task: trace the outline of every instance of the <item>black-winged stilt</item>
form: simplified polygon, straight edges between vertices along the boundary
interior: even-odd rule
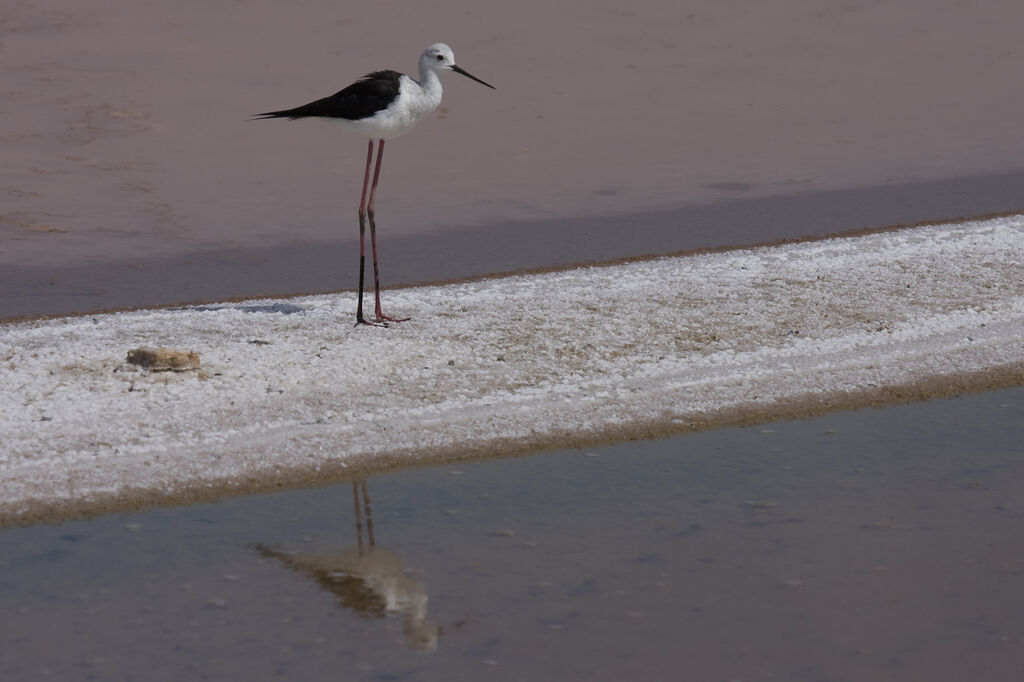
[[[439,106],[442,98],[442,88],[438,73],[442,71],[454,71],[493,89],[494,87],[456,66],[452,49],[443,43],[435,43],[427,48],[419,58],[419,81],[395,71],[387,70],[372,72],[335,94],[292,109],[256,114],[254,119],[285,118],[291,120],[314,117],[341,122],[349,129],[369,138],[361,197],[359,208],[360,234],[359,298],[357,308],[357,324],[370,324],[364,318],[362,308],[365,257],[364,250],[365,218],[369,215],[375,286],[375,323],[406,321],[385,316],[381,308],[379,289],[379,274],[375,234],[374,207],[380,172],[384,141],[402,135]],[[368,203],[367,195],[375,139],[379,142]]]

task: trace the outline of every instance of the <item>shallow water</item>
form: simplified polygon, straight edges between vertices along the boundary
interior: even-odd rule
[[[915,404],[515,459],[411,470],[370,478],[355,508],[352,484],[0,532],[0,679],[176,679],[581,679],[1016,680],[1024,647],[1024,510],[1019,496],[1024,480],[1024,388]],[[380,594],[389,584],[397,596],[390,612]]]

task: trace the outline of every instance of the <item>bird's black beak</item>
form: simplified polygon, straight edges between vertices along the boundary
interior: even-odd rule
[[[492,89],[497,89],[493,86],[474,76],[463,69],[456,65],[452,65],[451,70],[462,75],[467,77]]]

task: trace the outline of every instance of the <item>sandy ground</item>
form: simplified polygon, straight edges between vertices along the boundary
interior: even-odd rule
[[[834,230],[1019,210],[1012,189],[979,207],[978,187],[926,187],[941,178],[990,177],[1019,188],[1024,146],[1017,129],[1024,111],[1024,94],[1009,85],[1024,68],[1024,50],[1016,34],[1024,13],[1019,3],[915,0],[894,4],[792,0],[781,3],[645,0],[633,3],[590,3],[559,14],[538,3],[453,2],[339,6],[320,0],[223,5],[106,0],[101,2],[11,2],[0,8],[0,266],[0,317],[352,287],[354,219],[364,142],[321,124],[246,121],[252,112],[293,106],[333,92],[372,68],[411,70],[422,47],[440,39],[452,45],[461,65],[499,87],[495,92],[451,74],[441,112],[389,147],[379,205],[385,249],[395,260],[388,281],[419,281],[636,254],[633,229],[647,253],[802,236],[772,204],[748,206],[756,219],[736,234],[718,234],[722,221],[697,213],[695,221],[628,219],[639,212],[731,204],[738,199],[777,199],[831,190],[926,183],[924,189],[855,198]],[[931,193],[942,210],[905,210],[904,203],[925,203]],[[827,200],[803,207],[829,214]]]

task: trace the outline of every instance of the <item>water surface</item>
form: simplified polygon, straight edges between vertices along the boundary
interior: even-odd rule
[[[362,487],[348,484],[0,532],[0,675],[4,680],[347,679],[383,680],[522,679],[1016,680],[1024,647],[1024,514],[1020,492],[1024,483],[1024,388],[914,404],[522,458],[409,470],[372,478]]]

